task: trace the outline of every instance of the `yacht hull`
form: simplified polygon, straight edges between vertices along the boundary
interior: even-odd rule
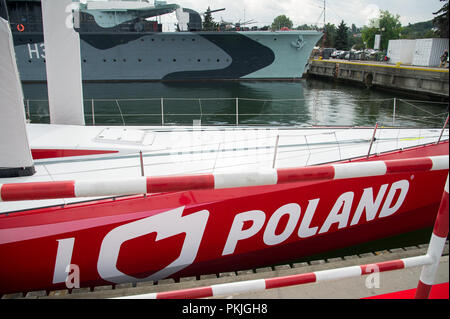
[[[437,213],[448,170],[425,171],[419,168],[416,172],[400,173],[378,176],[319,181],[300,182],[277,185],[208,190],[198,190],[114,198],[18,212],[0,215],[0,259],[0,293],[64,289],[75,283],[77,275],[81,287],[184,277],[254,268],[297,259],[432,226]],[[443,155],[448,155],[448,143],[441,143],[392,152],[358,161],[396,159]]]

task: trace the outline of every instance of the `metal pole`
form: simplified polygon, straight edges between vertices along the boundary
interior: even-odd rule
[[[446,119],[445,123],[441,131],[440,136],[436,144],[439,144],[441,139],[446,126],[447,126],[449,119],[449,114]]]
[[[433,261],[432,264],[423,266],[421,273],[419,282],[416,291],[415,299],[428,299],[432,286],[434,283],[436,273],[448,234],[449,228],[449,180],[447,175],[447,179],[442,197],[441,203],[439,208],[429,246],[427,252],[427,256],[431,257]]]
[[[31,119],[29,105],[29,98],[27,101],[27,113],[28,119],[31,123]]]
[[[367,158],[369,158],[372,146],[375,139],[375,137],[376,131],[378,127],[378,123],[377,122],[373,133],[373,134],[370,145],[368,153]]]
[[[143,160],[143,156],[142,151],[139,152],[140,158],[140,164],[141,172],[141,176],[145,176],[144,169]]]
[[[275,168],[276,161],[278,148],[279,140],[279,135],[277,135],[274,151],[273,165],[272,168]]]
[[[95,126],[95,112],[94,103],[94,99],[92,99],[91,102],[91,108],[92,118],[93,126]]]
[[[221,148],[221,143],[219,143],[218,148],[216,152],[216,156],[212,171],[214,172],[216,165],[219,154],[219,152]]]
[[[340,160],[342,160],[341,152],[340,147],[340,145],[337,137],[336,132],[333,132],[334,135],[337,143],[338,145],[338,149],[340,157]]]
[[[308,155],[305,166],[308,166],[308,163],[311,155],[311,151],[309,147],[309,145],[307,141],[307,137],[308,136],[304,135],[306,146],[307,144],[308,151]]]
[[[316,114],[316,100],[314,96],[313,101],[313,125],[315,126],[317,125]]]
[[[164,100],[165,99],[161,98],[161,125],[164,126]]]
[[[326,30],[326,0],[323,1],[324,5],[324,12],[323,10],[324,17],[323,22],[324,26],[323,27],[323,31],[322,46],[323,50],[325,48],[325,44],[327,35]],[[323,58],[323,54],[322,52],[322,56]]]
[[[239,101],[238,99],[240,98],[236,98],[236,103],[235,101],[236,109],[236,126],[240,125],[239,124]]]
[[[396,104],[397,100],[394,96],[394,99],[393,104],[394,102],[393,109],[393,118],[392,125],[395,126],[396,109]]]

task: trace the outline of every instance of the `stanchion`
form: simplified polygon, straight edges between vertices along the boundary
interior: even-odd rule
[[[376,125],[374,129],[373,135],[371,141],[367,157],[368,159],[370,156],[371,151],[373,143],[375,139],[376,132],[378,127],[378,123],[376,123]]]

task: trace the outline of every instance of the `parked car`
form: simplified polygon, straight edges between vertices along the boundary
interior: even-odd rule
[[[340,56],[339,54],[339,59],[345,59],[346,55],[350,52],[348,51],[341,51]]]
[[[354,51],[353,53],[354,55],[353,59],[357,60],[361,60],[363,55],[363,51],[359,50],[358,51]]]
[[[337,50],[333,52],[330,57],[333,58],[337,58],[339,56],[340,52],[341,51]]]
[[[365,54],[366,60],[375,61],[380,61],[382,54],[384,53],[377,50],[370,49],[366,49],[365,52]]]

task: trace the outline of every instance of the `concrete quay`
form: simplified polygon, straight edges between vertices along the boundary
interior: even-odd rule
[[[217,284],[293,275],[343,267],[367,264],[423,255],[427,252],[428,244],[392,249],[336,258],[316,260],[305,262],[216,274],[204,275],[199,278],[193,277],[182,278],[176,283],[172,278],[156,282],[142,282],[135,284],[130,283],[113,286],[96,287],[92,289],[86,288],[74,289],[70,294],[68,290],[52,291],[48,293],[41,291],[28,292],[24,298],[22,294],[7,294],[1,298],[6,299],[102,299],[132,296],[151,293],[209,286]],[[410,289],[416,288],[418,283],[422,266],[379,273],[379,285],[367,285],[368,275],[359,277],[340,279],[327,282],[312,283],[253,292],[239,293],[208,298],[209,299],[357,299]],[[435,280],[435,284],[449,282],[449,244],[447,240]]]
[[[383,62],[363,61],[354,61],[331,59],[329,60],[312,60],[306,75],[308,77],[319,77],[331,79],[338,81],[351,82],[358,83],[367,87],[371,87],[399,91],[410,94],[448,100],[449,94],[449,69],[444,68],[420,67],[405,65],[394,65]]]

